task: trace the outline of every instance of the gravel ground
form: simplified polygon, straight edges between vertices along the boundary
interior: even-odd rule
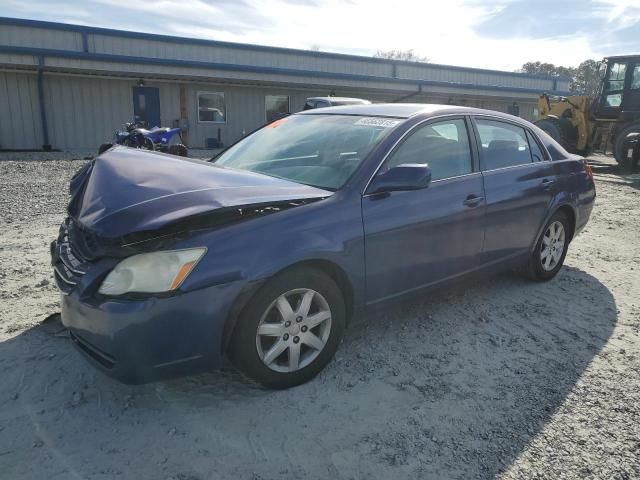
[[[56,317],[46,318],[59,310],[48,261],[48,245],[64,215],[67,180],[83,161],[3,161],[0,169],[0,477],[10,479],[130,478],[135,479],[254,479],[467,478],[640,479],[640,175],[620,176],[610,160],[602,157],[595,160],[598,200],[590,225],[572,244],[564,268],[555,280],[544,284],[530,283],[510,273],[460,285],[456,288],[371,314],[349,329],[334,361],[313,382],[287,391],[266,391],[242,380],[231,367],[219,372],[141,386],[123,386],[94,370],[72,347]]]
[[[0,151],[0,162],[5,161],[15,161],[22,162],[26,161],[77,160],[90,160],[97,154],[97,150],[77,150],[75,151],[53,152],[34,151],[32,152],[4,152]],[[189,150],[189,157],[194,158],[208,159],[221,151],[221,149],[195,149],[193,148]]]

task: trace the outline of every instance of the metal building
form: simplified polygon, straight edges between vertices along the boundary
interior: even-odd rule
[[[137,116],[150,126],[183,126],[189,147],[200,148],[231,144],[278,113],[301,111],[306,97],[334,95],[366,98],[375,102],[410,102],[462,104],[513,113],[531,120],[538,95],[543,92],[567,94],[569,80],[565,78],[371,58],[367,57],[166,36],[56,23],[0,17],[0,149],[93,149],[112,138],[114,130]]]

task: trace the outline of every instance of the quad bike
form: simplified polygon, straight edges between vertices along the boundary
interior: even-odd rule
[[[182,143],[181,128],[155,127],[151,129],[145,129],[142,122],[131,122],[124,124],[124,130],[116,131],[115,134],[115,144],[123,145],[128,147],[145,149],[167,153],[178,156],[188,156],[188,152],[187,147]],[[103,143],[99,148],[98,155],[112,147],[114,143]],[[176,137],[180,143],[175,143]]]

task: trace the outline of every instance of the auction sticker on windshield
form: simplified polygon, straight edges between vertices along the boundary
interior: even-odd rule
[[[379,127],[388,128],[396,126],[401,120],[373,117],[367,117],[361,119],[354,123],[354,125],[358,125]]]

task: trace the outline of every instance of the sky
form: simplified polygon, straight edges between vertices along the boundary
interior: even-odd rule
[[[67,0],[3,0],[2,16],[43,20],[161,34],[324,51],[370,56],[379,50],[409,49],[435,63],[514,71],[529,61],[542,61],[567,66],[576,66],[585,59],[600,59],[605,56],[635,53],[640,55],[640,0],[341,0]]]

